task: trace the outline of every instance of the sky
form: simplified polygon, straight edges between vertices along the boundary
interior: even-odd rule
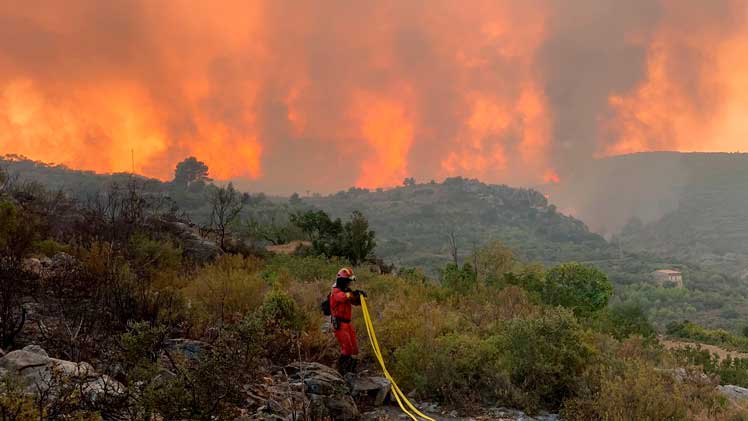
[[[101,172],[132,171],[165,180],[171,180],[176,163],[191,155],[207,163],[214,179],[236,179],[244,189],[278,193],[335,191],[353,186],[372,188],[400,185],[406,176],[422,181],[460,175],[494,183],[529,185],[559,182],[594,158],[643,151],[747,151],[748,143],[748,0],[396,0],[392,1],[326,0],[127,0],[108,2],[93,0],[19,0],[0,3],[0,154],[18,154],[37,160]]]

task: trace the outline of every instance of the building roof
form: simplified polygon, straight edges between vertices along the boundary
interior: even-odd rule
[[[661,269],[654,272],[658,273],[672,275],[680,275],[681,273],[680,271],[667,269]]]

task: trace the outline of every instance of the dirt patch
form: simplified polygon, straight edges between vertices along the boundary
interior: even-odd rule
[[[689,347],[700,347],[700,348],[718,356],[721,361],[729,356],[732,358],[748,358],[748,353],[725,349],[714,345],[707,344],[672,338],[660,338],[660,341],[665,348],[669,350],[674,349],[683,349]]]
[[[266,251],[279,254],[285,254],[289,255],[294,253],[297,249],[303,246],[306,247],[310,247],[312,242],[306,241],[293,241],[288,243],[279,245],[270,245],[266,246]]]

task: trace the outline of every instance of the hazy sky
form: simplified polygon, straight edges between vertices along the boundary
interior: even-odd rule
[[[370,187],[398,185],[406,175],[425,180],[460,175],[517,185],[560,180],[593,157],[646,150],[748,151],[748,0],[620,0],[312,1],[84,0],[24,1],[0,3],[0,154],[17,153],[36,159],[100,171],[129,171],[134,149],[136,171],[168,180],[177,161],[193,154],[208,163],[215,178],[242,178],[250,189],[274,192],[333,191],[353,185]]]

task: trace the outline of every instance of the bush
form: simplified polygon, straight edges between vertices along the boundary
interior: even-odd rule
[[[613,292],[612,285],[605,274],[595,268],[576,263],[566,263],[552,269],[547,273],[542,289],[541,296],[544,302],[550,305],[559,305],[572,309],[575,315],[585,317],[604,308]]]
[[[395,352],[394,372],[405,390],[414,390],[422,397],[437,400],[459,406],[471,406],[483,403],[508,402],[514,390],[509,380],[509,376],[504,366],[501,352],[496,345],[497,339],[491,337],[483,339],[473,335],[457,334],[449,334],[435,339],[427,344],[417,340],[412,340],[406,345]]]
[[[673,322],[667,325],[666,330],[669,335],[681,338],[694,340],[705,343],[740,350],[748,350],[748,337],[739,336],[722,329],[709,329],[688,321],[681,322]]]
[[[562,413],[563,418],[570,420],[609,420],[613,421],[638,420],[685,420],[689,419],[728,420],[746,419],[745,414],[732,407],[716,388],[714,382],[697,372],[686,370],[677,375],[674,371],[658,369],[650,363],[639,359],[625,359],[623,360],[610,360],[596,365],[585,373],[584,382],[586,386],[580,396],[566,401]]]
[[[37,241],[33,245],[34,252],[42,255],[48,257],[52,257],[57,254],[61,252],[69,253],[71,248],[69,245],[58,243],[57,241],[50,239],[45,239],[47,240]]]
[[[297,359],[301,349],[300,339],[306,322],[304,314],[293,299],[285,292],[276,288],[267,293],[261,306],[245,318],[240,329],[244,335],[256,344],[260,344],[266,357],[280,364],[284,364]]]
[[[626,303],[610,307],[607,314],[608,319],[610,323],[608,330],[615,338],[621,340],[633,335],[638,335],[647,338],[653,337],[656,333],[643,311],[638,305],[631,303]]]
[[[542,407],[558,408],[564,399],[572,396],[577,380],[594,354],[594,348],[589,344],[578,323],[570,311],[560,310],[549,310],[538,318],[526,320],[521,319],[509,321],[502,335],[500,344],[510,371],[512,382],[526,394],[527,398],[526,406],[531,409]]]
[[[675,380],[669,375],[656,371],[654,367],[640,361],[634,360],[614,366],[598,366],[588,372],[584,382],[593,388],[583,397],[575,398],[566,402],[562,416],[569,420],[608,420],[615,421],[636,420],[649,421],[670,420],[686,420],[686,407],[682,395],[677,394],[678,388]]]
[[[194,307],[194,315],[199,319],[194,321],[200,332],[207,326],[222,326],[228,323],[238,322],[243,319],[246,314],[261,306],[263,294],[267,287],[266,282],[260,276],[257,262],[250,258],[246,259],[241,256],[227,255],[221,257],[214,263],[199,270],[184,291],[185,295]]]

